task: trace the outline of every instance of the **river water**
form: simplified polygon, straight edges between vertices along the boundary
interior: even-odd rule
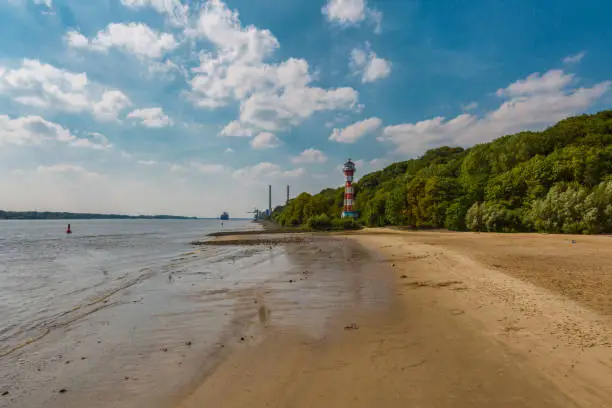
[[[168,365],[167,357],[172,356],[171,366],[183,365],[184,353],[169,353],[168,348],[210,349],[221,337],[236,315],[233,311],[234,303],[221,295],[230,288],[237,290],[252,286],[270,276],[270,268],[256,268],[273,255],[273,251],[232,247],[192,247],[189,242],[203,239],[208,233],[221,230],[218,220],[71,220],[73,234],[65,234],[67,221],[32,221],[0,221],[0,393],[10,392],[0,399],[0,406],[32,407],[43,406],[64,406],[58,396],[60,390],[69,389],[73,396],[79,392],[95,401],[89,406],[130,406],[128,393],[138,394],[139,406],[146,406],[146,395],[153,395],[150,390],[177,385],[155,374],[155,366]],[[248,221],[224,222],[224,231],[260,228]],[[247,280],[236,272],[252,269]],[[150,360],[153,353],[162,352],[153,365]],[[137,385],[127,383],[129,378],[138,378]],[[282,261],[277,261],[279,268],[286,268]],[[108,388],[117,390],[115,394],[108,394]],[[196,309],[198,321],[192,321]]]
[[[368,267],[368,256],[345,239],[316,239],[306,243],[286,246],[192,246],[191,241],[205,239],[206,234],[220,230],[219,220],[97,220],[93,221],[71,221],[73,234],[65,235],[66,221],[0,221],[0,408],[109,408],[172,408],[199,385],[233,350],[254,345],[272,331],[287,331],[323,341],[331,329],[338,331],[364,308],[386,308],[393,288],[386,279],[381,279],[379,268]],[[225,222],[225,230],[259,229],[259,225],[246,221]]]
[[[74,318],[105,300],[111,294],[155,275],[169,270],[172,259],[188,249],[188,243],[220,229],[219,220],[95,220],[91,221],[72,221],[73,235],[65,234],[66,221],[0,221],[0,336],[0,357],[30,340],[48,332],[50,328]],[[226,229],[251,227],[247,222],[236,222],[224,225]]]

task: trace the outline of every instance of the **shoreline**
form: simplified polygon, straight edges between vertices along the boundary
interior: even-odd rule
[[[404,407],[411,404],[441,407],[595,407],[612,406],[612,299],[608,296],[612,291],[612,249],[608,249],[606,237],[435,233],[377,229],[341,234],[300,234],[300,242],[306,246],[320,239],[359,245],[369,254],[370,261],[360,270],[350,271],[371,279],[387,280],[388,298],[377,309],[338,315],[322,340],[307,339],[297,333],[269,329],[260,343],[231,353],[200,386],[176,407],[191,408],[206,405],[223,407],[314,406],[355,407]],[[240,236],[216,238],[225,245],[296,245],[295,237],[263,234],[248,237]],[[363,295],[363,287],[354,287],[355,293]]]
[[[172,260],[147,279],[110,297],[108,306],[87,317],[56,329],[45,339],[2,359],[2,363],[20,368],[1,379],[0,404],[2,408],[41,406],[52,408],[83,406],[128,408],[279,407],[331,406],[340,408],[424,406],[442,408],[494,407],[511,408],[571,407],[598,408],[612,405],[612,248],[607,237],[450,233],[370,229],[348,232],[268,234],[264,229],[250,234],[227,235],[204,241]]]

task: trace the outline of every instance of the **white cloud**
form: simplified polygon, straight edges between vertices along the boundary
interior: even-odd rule
[[[56,123],[48,121],[39,116],[28,116],[13,118],[6,115],[0,115],[0,146],[7,145],[17,145],[22,146],[37,145],[41,145],[45,143],[64,143],[69,146],[102,150],[110,149],[113,147],[103,135],[93,137],[97,142],[84,138],[80,138],[71,133],[69,129],[67,129]]]
[[[93,115],[100,120],[109,121],[117,119],[119,113],[131,105],[129,98],[120,91],[116,90],[104,91],[100,100],[93,105]]]
[[[96,132],[86,132],[89,136],[103,144],[108,145],[109,143],[109,141],[107,137],[100,133]]]
[[[55,164],[57,165],[45,166],[42,165],[37,167],[37,172],[41,173],[62,174],[68,174],[70,173],[82,176],[91,177],[99,177],[99,173],[91,172],[81,166],[76,165],[64,164]]]
[[[238,120],[231,123],[221,132],[221,136],[249,136],[262,131],[274,131],[297,125],[316,112],[324,110],[350,109],[355,106],[358,96],[357,92],[351,88],[325,89],[310,86],[313,80],[306,60],[293,58],[277,63],[270,64],[265,62],[279,46],[279,42],[270,31],[252,26],[242,26],[237,11],[231,11],[221,0],[208,0],[201,11],[196,29],[192,34],[206,39],[214,46],[215,52],[201,54],[199,67],[193,70],[194,76],[190,82],[191,90],[188,95],[196,106],[211,109],[228,105],[231,101],[240,103],[240,116]]]
[[[268,132],[262,132],[257,135],[250,143],[254,149],[270,149],[278,147],[281,145],[281,141],[273,134]]]
[[[101,120],[115,120],[120,111],[130,104],[129,98],[117,90],[105,90],[99,85],[89,82],[86,73],[74,73],[66,70],[60,69],[48,64],[44,64],[37,60],[24,59],[20,67],[13,69],[0,66],[0,92],[6,96],[12,97],[15,102],[36,108],[74,113],[89,111],[97,118]]]
[[[305,174],[305,170],[302,168],[297,168],[293,170],[288,170],[281,173],[282,178],[283,177],[290,178],[295,178],[300,177]]]
[[[253,166],[249,166],[233,171],[233,177],[239,179],[243,179],[247,181],[259,181],[264,183],[271,182],[271,180],[281,178],[296,178],[302,176],[306,171],[302,168],[298,168],[291,170],[282,170],[280,166],[276,164],[268,162],[263,162]]]
[[[41,63],[37,60],[24,59],[20,68],[14,69],[0,67],[0,91],[11,95],[19,103],[36,107],[48,107],[60,105],[64,110],[78,112],[86,109],[91,104],[86,94],[88,80],[85,73],[78,74],[56,68],[50,65]]]
[[[465,113],[449,120],[439,117],[414,123],[386,127],[380,141],[391,141],[400,153],[419,154],[428,148],[448,144],[453,145],[468,146],[478,143],[487,142],[503,135],[529,129],[534,130],[542,128],[586,109],[612,88],[612,82],[608,81],[597,84],[591,87],[571,87],[575,76],[557,70],[553,70],[541,75],[536,73],[497,91],[498,95],[507,99],[495,110],[491,111],[480,117]]]
[[[363,83],[368,83],[388,77],[391,72],[391,63],[383,58],[379,58],[374,52],[356,48],[352,50],[351,57],[350,66],[355,74],[360,75]],[[365,48],[369,48],[368,44]]]
[[[372,118],[357,122],[342,129],[334,129],[329,138],[331,140],[342,143],[354,143],[362,137],[369,133],[373,132],[380,128],[382,124],[382,120],[373,116]]]
[[[292,158],[292,162],[295,164],[310,163],[325,163],[327,160],[327,158],[323,152],[314,148],[310,148],[305,150],[297,156]]]
[[[147,65],[149,74],[153,77],[158,78],[162,77],[173,79],[177,74],[187,79],[188,75],[185,67],[179,65],[168,59],[162,62],[153,60],[147,61]]]
[[[232,121],[220,132],[219,136],[240,137],[252,137],[253,133],[252,129],[246,127],[238,121]]]
[[[388,165],[391,164],[391,160],[386,158],[376,158],[369,161],[369,165],[372,171],[374,171],[382,169]]]
[[[140,58],[160,58],[166,53],[175,49],[179,45],[172,34],[159,32],[142,23],[111,23],[103,30],[99,31],[94,38],[88,39],[78,32],[72,31],[68,32],[65,37],[69,46],[73,48],[81,48],[88,49],[99,52],[106,52],[112,48],[117,48],[127,53],[131,53]]]
[[[37,4],[44,5],[49,8],[52,8],[52,0],[34,0],[34,4]]]
[[[330,0],[322,9],[322,11],[329,21],[336,21],[343,24],[355,24],[364,20],[366,16],[366,4],[365,0]]]
[[[575,64],[580,63],[586,54],[586,52],[584,51],[577,54],[568,56],[563,59],[563,63],[568,64]]]
[[[187,171],[187,168],[185,166],[178,164],[170,164],[170,171],[175,172],[182,172]]]
[[[283,130],[291,126],[296,126],[316,112],[352,108],[355,104],[359,95],[353,88],[340,88],[329,90],[318,88],[304,87],[306,88],[288,88],[281,94],[257,93],[242,103],[240,115],[240,121],[248,126],[267,131],[276,131]]]
[[[263,162],[253,166],[248,166],[234,171],[233,174],[234,178],[239,178],[251,180],[256,179],[260,179],[280,174],[280,166],[269,162]]]
[[[121,0],[121,4],[129,8],[135,9],[139,9],[147,7],[155,9],[158,13],[165,14],[174,25],[186,25],[188,21],[188,6],[181,4],[181,0]]]
[[[219,164],[203,163],[196,161],[191,161],[185,164],[175,164],[171,163],[169,164],[171,172],[188,172],[190,168],[196,170],[201,173],[206,174],[217,174],[226,172],[230,169],[224,165]]]
[[[478,103],[474,102],[472,102],[466,105],[463,105],[461,106],[462,110],[467,111],[473,110],[477,108],[478,107]]]
[[[221,173],[227,170],[228,170],[226,166],[219,164],[212,164],[196,162],[192,162],[191,161],[190,166],[205,174],[214,174]]]
[[[126,116],[129,118],[136,119],[140,119],[142,124],[147,127],[152,128],[158,128],[173,125],[173,121],[165,114],[164,115],[163,109],[159,107],[154,108],[138,109],[131,112]]]
[[[326,17],[328,21],[340,24],[342,26],[353,26],[358,24],[367,19],[371,21],[375,24],[375,30],[378,34],[381,30],[382,16],[381,12],[367,7],[367,3],[366,0],[328,0],[328,1],[321,11]]]
[[[67,43],[70,48],[86,48],[90,46],[89,40],[85,36],[80,33],[76,31],[68,31],[64,37]]]
[[[153,166],[158,164],[158,162],[153,160],[141,160],[137,161],[138,164],[148,166]]]
[[[549,93],[558,91],[571,84],[574,79],[574,74],[567,74],[561,70],[551,70],[543,74],[537,73],[530,74],[526,79],[517,81],[506,88],[500,89],[495,94],[500,97],[504,96],[515,97]]]

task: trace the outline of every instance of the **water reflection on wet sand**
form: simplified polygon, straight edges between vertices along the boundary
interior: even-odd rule
[[[235,348],[259,342],[270,326],[277,330],[296,331],[316,339],[324,338],[330,324],[337,324],[336,317],[341,315],[348,320],[367,309],[387,307],[392,300],[392,282],[373,274],[372,268],[368,268],[370,257],[353,243],[341,238],[322,238],[283,247],[259,247],[235,248],[213,258],[206,246],[177,258],[161,272],[107,298],[111,305],[52,332],[48,336],[2,359],[2,386],[11,393],[0,398],[1,407],[161,407],[170,406],[202,382],[221,360]]]

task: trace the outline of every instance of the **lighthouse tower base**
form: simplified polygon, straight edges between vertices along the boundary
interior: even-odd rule
[[[357,212],[345,211],[341,214],[342,219],[343,218],[354,218],[354,219],[358,218],[358,214]]]

